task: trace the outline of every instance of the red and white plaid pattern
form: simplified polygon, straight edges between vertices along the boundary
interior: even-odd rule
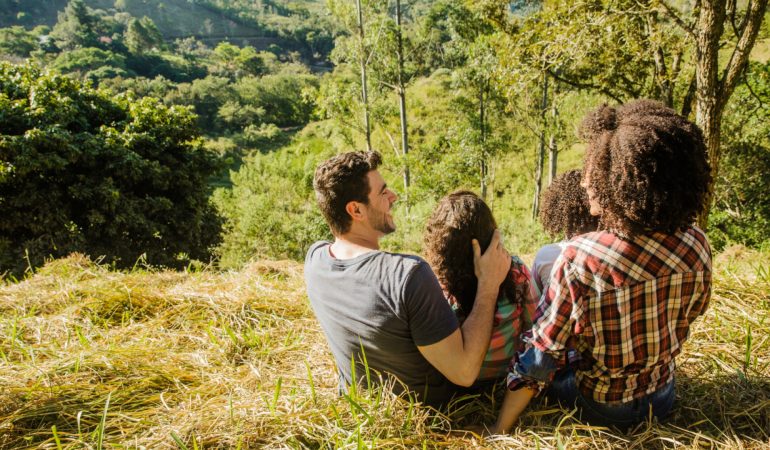
[[[688,335],[690,324],[707,308],[711,292],[711,251],[704,233],[695,227],[673,234],[656,233],[623,239],[609,232],[595,232],[577,237],[568,244],[555,263],[550,284],[537,310],[529,344],[559,359],[572,344],[583,357],[575,374],[581,392],[598,402],[609,403],[627,402],[656,391],[672,379],[675,367],[674,359]]]

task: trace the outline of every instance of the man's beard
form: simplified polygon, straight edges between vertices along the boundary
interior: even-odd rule
[[[380,213],[373,217],[370,215],[370,220],[373,228],[378,231],[384,234],[389,234],[396,231],[395,225],[390,223],[387,219],[387,213]]]

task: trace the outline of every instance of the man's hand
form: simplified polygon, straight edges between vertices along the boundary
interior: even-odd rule
[[[479,243],[475,238],[472,241],[474,260],[474,268],[475,274],[478,280],[478,293],[492,292],[495,300],[500,285],[504,280],[510,269],[511,263],[511,259],[501,240],[501,236],[499,230],[495,230],[489,246],[483,254],[481,254]]]

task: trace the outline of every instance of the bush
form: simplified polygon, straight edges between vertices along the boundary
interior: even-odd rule
[[[317,164],[331,155],[332,150],[328,142],[312,135],[298,137],[293,144],[276,152],[267,154],[256,154],[246,159],[238,172],[232,174],[232,189],[218,189],[213,198],[226,221],[222,244],[218,249],[222,267],[238,267],[251,259],[263,257],[302,260],[309,246],[317,240],[331,237],[329,230],[315,202],[312,186],[312,177]]]
[[[103,49],[88,47],[60,53],[49,67],[62,73],[77,73],[84,74],[90,71],[95,71],[101,69],[111,68],[121,71],[125,75],[126,63],[126,57]]]
[[[160,76],[177,83],[188,82],[205,77],[207,72],[204,67],[193,62],[177,56],[153,54],[132,54],[127,57],[126,62],[127,67],[138,75],[148,78],[154,78]]]
[[[214,157],[204,150],[195,125],[195,116],[185,107],[165,107],[158,99],[147,98],[136,100],[124,95],[112,97],[110,93],[89,88],[70,78],[41,72],[35,67],[1,64],[0,69],[0,205],[0,270],[19,272],[28,264],[39,266],[48,255],[59,256],[75,251],[88,253],[95,257],[102,255],[119,266],[130,266],[144,253],[147,263],[178,267],[193,259],[209,259],[209,248],[218,243],[221,221],[208,200],[207,180],[217,172],[219,165]]]
[[[273,124],[264,124],[264,123],[259,126],[253,125],[247,126],[242,134],[237,141],[243,146],[258,148],[268,145],[278,140],[281,136],[281,130]]]
[[[715,248],[720,249],[731,243],[738,243],[752,247],[759,247],[770,244],[770,177],[770,111],[766,106],[770,101],[770,64],[751,63],[746,75],[745,82],[736,89],[725,113],[723,125],[723,154],[720,164],[720,171],[715,190],[715,203],[709,218],[709,235]]]

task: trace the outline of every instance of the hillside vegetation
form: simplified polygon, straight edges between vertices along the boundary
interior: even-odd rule
[[[238,45],[250,45],[260,49],[266,49],[272,44],[300,50],[300,40],[295,39],[292,28],[298,31],[313,22],[311,15],[318,16],[322,0],[305,0],[300,2],[270,1],[250,2],[227,8],[221,2],[206,0],[171,0],[157,1],[135,0],[86,0],[85,4],[102,14],[120,12],[139,18],[148,17],[156,24],[167,41],[194,36],[210,45],[223,41],[229,41]],[[68,4],[70,0],[25,1],[21,0],[0,0],[0,27],[20,25],[30,28],[41,25],[52,27],[56,24],[59,15]]]
[[[294,262],[258,262],[234,272],[155,272],[139,268],[118,273],[78,255],[50,262],[23,281],[0,288],[0,448],[293,448],[757,448],[770,446],[770,273],[767,267],[753,264],[764,256],[738,247],[717,257],[714,297],[707,313],[697,321],[679,359],[677,404],[672,419],[664,424],[644,424],[628,434],[581,424],[569,412],[544,403],[532,405],[512,435],[483,440],[462,428],[466,425],[492,421],[497,405],[494,399],[482,398],[455,404],[445,415],[384,392],[355,392],[339,398],[333,360],[306,300],[301,266]]]

